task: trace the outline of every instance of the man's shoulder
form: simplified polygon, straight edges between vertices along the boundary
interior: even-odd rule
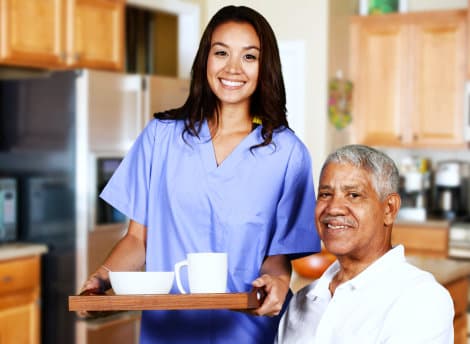
[[[432,299],[435,302],[441,302],[443,305],[448,304],[452,304],[452,300],[449,293],[435,278],[432,274],[417,267],[407,262],[400,265],[400,268],[393,274],[393,276],[403,288],[396,288],[401,291],[401,297],[408,300],[407,302],[426,302]]]

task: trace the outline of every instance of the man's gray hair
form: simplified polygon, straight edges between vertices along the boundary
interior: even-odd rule
[[[363,145],[349,145],[339,148],[328,156],[322,168],[321,173],[322,174],[327,165],[331,163],[335,163],[342,164],[347,163],[359,168],[365,169],[370,172],[374,188],[379,196],[382,200],[389,194],[398,192],[399,184],[399,172],[393,160],[385,154],[373,148]]]

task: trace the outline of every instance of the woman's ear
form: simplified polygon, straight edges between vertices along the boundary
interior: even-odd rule
[[[398,193],[392,193],[387,196],[385,200],[384,224],[384,225],[388,226],[392,225],[397,215],[401,205],[401,199]]]

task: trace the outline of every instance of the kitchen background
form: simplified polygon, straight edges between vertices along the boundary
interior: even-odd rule
[[[401,240],[408,240],[408,233],[428,227],[443,233],[443,249],[439,252],[436,238],[423,252],[411,242],[410,249],[448,258],[452,242],[453,258],[470,259],[470,230],[465,220],[470,204],[465,196],[470,178],[470,153],[466,128],[469,124],[464,104],[468,76],[467,31],[467,0],[402,0],[406,13],[371,16],[358,16],[363,0],[297,0],[273,4],[270,0],[231,1],[217,0],[61,0],[38,3],[27,0],[0,0],[0,86],[0,210],[0,241],[43,245],[35,254],[41,254],[40,283],[10,284],[10,275],[26,280],[11,257],[26,251],[24,246],[8,246],[10,251],[0,250],[0,342],[10,343],[21,333],[24,343],[91,343],[134,342],[138,335],[139,314],[130,312],[90,321],[77,320],[66,308],[67,296],[75,293],[88,274],[93,271],[125,229],[125,218],[99,201],[97,194],[153,112],[180,105],[188,92],[188,77],[201,32],[207,21],[220,7],[230,4],[243,4],[259,10],[269,21],[278,37],[287,91],[289,122],[308,147],[313,157],[315,182],[322,162],[331,150],[347,143],[361,142],[375,146],[391,155],[400,167],[403,179],[402,190],[406,207],[395,233],[405,233]],[[27,301],[27,308],[12,307],[19,299]],[[333,99],[342,106],[331,107]],[[26,297],[26,289],[35,291]],[[466,319],[462,326],[466,335]]]

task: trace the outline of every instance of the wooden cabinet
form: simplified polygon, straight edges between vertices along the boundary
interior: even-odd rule
[[[353,118],[357,142],[372,145],[422,147],[458,147],[464,145],[464,125],[463,105],[466,59],[465,43],[467,26],[465,9],[455,11],[446,11],[354,17],[351,23],[351,77],[354,83]]]
[[[40,342],[40,332],[39,328],[40,320],[39,302],[40,292],[40,260],[39,256],[3,261],[0,262],[0,343],[4,344],[23,343],[35,344]]]
[[[75,0],[74,30],[74,40],[70,47],[71,55],[70,63],[78,67],[85,67],[99,69],[119,70],[123,69],[124,59],[124,23],[125,1],[121,0]]]
[[[80,67],[101,69],[122,70],[124,61],[124,22],[125,0],[43,0],[39,1],[23,0],[0,0],[0,64],[54,69],[59,68],[75,68]]]
[[[446,284],[445,286],[448,290],[452,298],[454,305],[454,310],[455,314],[454,319],[454,344],[467,344],[467,322],[468,288],[468,277],[464,277]]]
[[[392,230],[392,244],[394,245],[402,244],[405,248],[406,255],[416,255],[428,257],[444,258],[448,257],[448,248],[449,224],[444,221],[437,221],[439,222],[419,223],[395,223]]]
[[[66,57],[66,4],[64,0],[43,0],[39,1],[21,0],[0,0],[0,62],[6,64],[29,66],[47,66],[52,68],[64,66]]]
[[[467,10],[467,63],[466,61],[467,69],[467,79],[470,79],[470,10]],[[468,0],[468,4],[467,8],[470,8],[470,0]]]

